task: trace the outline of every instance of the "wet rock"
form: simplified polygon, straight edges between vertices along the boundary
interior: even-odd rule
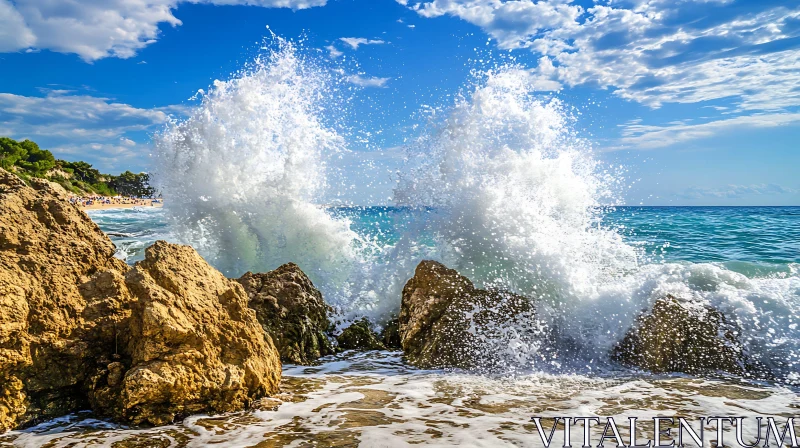
[[[365,317],[356,321],[348,327],[337,337],[337,341],[340,348],[344,350],[385,350],[385,347],[379,339],[377,334],[373,330],[370,323]]]
[[[56,189],[48,182],[33,179],[29,187],[17,177],[0,168],[0,431],[32,424],[86,407],[85,383],[100,359],[113,354],[115,326],[126,319],[130,312],[129,296],[104,297],[83,286],[95,282],[100,273],[120,279],[129,268],[120,260],[113,258],[115,247],[85,213],[69,203],[62,190]]]
[[[641,315],[634,326],[612,352],[612,358],[623,364],[658,373],[677,372],[693,374],[714,371],[723,371],[735,374],[743,374],[746,367],[746,358],[738,339],[739,329],[717,310],[707,305],[686,301],[669,295],[656,301],[651,311]]]
[[[159,241],[147,249],[145,259],[137,264],[126,276],[125,282],[135,299],[126,334],[127,342],[119,361],[109,363],[104,372],[95,377],[90,397],[94,409],[117,420],[137,424],[163,425],[190,414],[204,412],[228,412],[243,409],[256,399],[277,392],[281,369],[278,352],[257,321],[255,312],[247,306],[248,298],[240,284],[225,277],[206,263],[193,248]]]
[[[539,336],[534,304],[531,299],[500,290],[489,291],[475,288],[469,279],[435,261],[423,261],[417,267],[414,276],[406,284],[403,290],[399,326],[401,345],[409,362],[423,368],[494,368],[503,363],[504,352],[510,350],[509,340],[515,340],[533,344]]]
[[[384,326],[380,336],[381,341],[386,348],[400,350],[402,349],[402,344],[400,334],[399,319],[396,317],[392,317]]]
[[[282,362],[305,365],[309,365],[319,358],[335,352],[333,346],[326,333],[331,325],[328,317],[332,310],[324,301],[321,293],[297,265],[288,263],[271,272],[255,274],[249,272],[237,280],[243,286],[249,298],[249,306],[256,311],[256,315],[261,326],[272,338],[280,353]]]

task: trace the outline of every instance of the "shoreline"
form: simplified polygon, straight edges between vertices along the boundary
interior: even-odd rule
[[[164,203],[157,203],[155,204],[94,204],[86,206],[78,204],[79,208],[84,211],[104,210],[119,209],[144,208],[162,208]]]

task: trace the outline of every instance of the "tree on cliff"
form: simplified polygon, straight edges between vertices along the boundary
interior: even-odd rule
[[[6,169],[11,169],[15,166],[20,168],[29,174],[35,177],[42,177],[50,170],[55,167],[56,161],[52,153],[47,150],[41,150],[37,144],[29,140],[18,142],[9,138],[3,137],[0,140],[0,166]]]
[[[69,161],[56,159],[50,151],[40,149],[38,145],[30,140],[18,141],[5,137],[0,137],[0,167],[15,173],[24,179],[33,177],[48,179],[61,185],[69,191],[79,194],[98,194],[108,196],[119,194],[127,196],[149,197],[154,195],[155,191],[149,184],[149,176],[146,172],[137,174],[127,171],[117,176],[103,174],[89,163],[82,161]]]

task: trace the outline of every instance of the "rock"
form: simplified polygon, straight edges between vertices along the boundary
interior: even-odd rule
[[[147,249],[145,259],[137,264],[126,276],[125,282],[136,300],[130,318],[127,343],[120,361],[109,363],[105,371],[95,377],[90,397],[94,409],[117,420],[137,424],[163,425],[190,414],[228,412],[245,408],[255,399],[277,392],[281,369],[278,352],[257,321],[255,312],[247,307],[248,297],[240,284],[225,277],[206,263],[193,248],[159,241]]]
[[[409,362],[421,368],[482,368],[491,369],[502,365],[505,354],[513,355],[509,351],[511,339],[533,346],[539,337],[540,330],[532,300],[506,291],[478,289],[465,277],[435,261],[423,261],[417,267],[414,276],[406,284],[403,290],[399,326],[401,345]]]
[[[612,358],[623,364],[658,373],[677,372],[693,374],[712,371],[723,371],[735,374],[742,374],[745,370],[746,360],[737,336],[739,332],[738,328],[726,319],[724,315],[710,306],[681,300],[673,296],[669,295],[656,301],[651,311],[640,315],[636,324],[613,350]]]
[[[381,341],[386,348],[391,349],[402,350],[402,344],[399,329],[399,319],[396,317],[392,317],[384,326],[380,336]]]
[[[64,194],[46,182],[33,179],[29,187],[14,175],[0,169],[0,431],[22,427],[87,408],[127,423],[163,424],[190,412],[220,412],[241,409],[253,399],[276,391],[280,375],[279,355],[247,305],[247,297],[241,285],[223,277],[190,248],[159,242],[147,250],[147,258],[133,269],[114,257],[115,247],[85,213],[69,203]]]
[[[337,337],[337,341],[340,348],[344,350],[385,350],[385,346],[380,341],[366,318],[363,318],[354,322],[348,327]]]
[[[69,203],[62,190],[55,189],[49,182],[33,179],[29,187],[16,176],[0,169],[0,431],[31,424],[69,412],[87,407],[85,383],[99,359],[113,354],[115,325],[123,321],[130,312],[126,296],[104,297],[94,294],[94,289],[84,286],[104,275],[119,279],[129,269],[122,261],[112,257],[116,248],[85,213]]]
[[[275,270],[267,273],[255,274],[248,272],[237,280],[243,286],[249,298],[249,307],[255,310],[257,318],[262,327],[271,337],[277,347],[283,362],[304,365],[309,365],[322,356],[334,354],[334,348],[326,333],[331,325],[328,317],[332,310],[324,301],[322,295],[297,265],[290,263],[281,266]]]

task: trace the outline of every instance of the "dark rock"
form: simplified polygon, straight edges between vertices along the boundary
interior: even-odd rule
[[[385,324],[381,333],[380,338],[384,346],[389,349],[402,350],[402,344],[399,331],[399,320],[397,317],[393,317]]]
[[[743,374],[746,367],[746,358],[738,338],[740,330],[717,310],[707,305],[680,300],[673,296],[669,295],[656,301],[651,311],[640,315],[635,325],[615,348],[612,353],[612,358],[623,364],[658,373],[679,372],[692,374],[715,371],[722,371],[735,374]]]
[[[248,272],[237,281],[244,286],[249,298],[249,306],[256,311],[256,315],[264,330],[271,336],[279,351],[283,362],[304,365],[309,365],[322,356],[334,354],[334,348],[326,333],[331,325],[328,317],[332,310],[324,301],[322,295],[298,266],[292,263],[288,263],[271,272],[256,274]]]
[[[475,288],[471,281],[436,261],[423,261],[417,266],[414,277],[409,280],[403,289],[399,328],[402,347],[409,362],[423,368],[442,368],[447,367],[492,369],[502,364],[503,352],[508,349],[507,338],[511,337],[533,344],[539,336],[539,327],[532,300],[509,292],[497,290],[488,291]]]
[[[380,341],[374,331],[373,331],[369,322],[365,317],[356,321],[344,330],[341,335],[337,337],[337,341],[340,348],[346,350],[385,350],[386,348]]]

